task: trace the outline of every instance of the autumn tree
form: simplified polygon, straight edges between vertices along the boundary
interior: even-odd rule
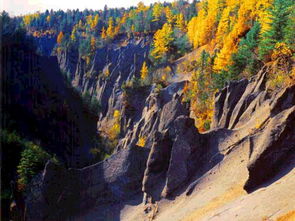
[[[63,32],[61,31],[58,36],[57,39],[57,43],[60,44],[62,43],[64,36]]]
[[[108,38],[112,39],[114,36],[115,29],[114,26],[114,22],[112,17],[109,18],[108,27],[106,31],[106,34]]]
[[[143,64],[141,70],[141,79],[144,80],[147,78],[149,70],[148,72],[148,68],[146,62],[143,62]]]
[[[91,37],[90,43],[91,47],[91,51],[94,51],[96,47],[96,41],[95,37]]]
[[[187,30],[186,25],[183,14],[181,13],[177,15],[176,18],[176,27],[183,32],[186,32]]]
[[[106,29],[103,27],[101,31],[101,37],[102,39],[106,39],[107,37]]]
[[[46,21],[49,23],[51,19],[50,15],[49,14],[46,18]]]
[[[170,8],[168,6],[164,8],[165,13],[166,17],[167,23],[173,25],[174,23],[175,17],[172,12]]]
[[[162,28],[163,29],[159,29],[154,35],[153,45],[153,49],[151,52],[151,56],[157,60],[159,60],[162,58],[167,58],[167,56],[169,53],[171,49],[172,43],[174,39],[173,34],[172,26],[169,24],[165,23]]]
[[[70,38],[74,43],[77,39],[77,26],[75,25],[72,30],[72,32]]]
[[[153,13],[152,13],[154,18],[153,21],[159,21],[161,16],[163,12],[163,7],[161,3],[155,3],[154,7],[153,8]]]

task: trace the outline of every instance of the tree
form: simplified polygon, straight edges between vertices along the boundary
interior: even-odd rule
[[[167,6],[168,7],[164,7],[166,8],[164,9],[166,17],[167,23],[173,25],[174,23],[175,18],[170,8]]]
[[[115,32],[114,27],[114,22],[112,17],[110,17],[109,20],[108,25],[108,29],[107,27],[106,33],[107,37],[111,38],[111,40],[114,36],[114,30]]]
[[[262,32],[261,41],[259,45],[259,54],[261,59],[268,60],[270,59],[270,56],[275,46],[275,44],[284,40],[284,31],[286,30],[288,19],[289,13],[290,15],[289,7],[291,6],[292,2],[293,1],[285,0],[274,0],[273,6],[269,9],[270,28],[263,33]]]
[[[77,39],[76,35],[77,33],[77,26],[75,25],[72,30],[72,32],[70,38],[74,43]]]
[[[176,18],[176,27],[183,32],[186,32],[187,30],[187,28],[185,22],[184,17],[182,13],[181,13],[177,15]]]
[[[172,26],[169,24],[165,23],[162,28],[157,31],[154,36],[153,46],[153,50],[151,52],[151,56],[157,60],[158,60],[161,58],[166,57],[169,52],[170,48],[171,50],[171,45],[174,39],[173,34]]]
[[[153,8],[153,13],[152,13],[154,18],[153,21],[159,21],[163,11],[163,7],[161,3],[155,3],[154,7]]]
[[[148,9],[148,7],[144,5],[144,4],[141,0],[137,5],[137,11],[138,13],[147,11]]]
[[[51,19],[50,15],[49,14],[46,18],[46,21],[49,23]]]
[[[26,146],[24,150],[21,154],[21,158],[19,164],[17,168],[18,178],[18,183],[21,190],[27,185],[34,176],[44,168],[44,166],[48,160],[52,158],[51,156],[40,147],[32,143],[28,142],[24,144]]]
[[[289,12],[287,23],[283,31],[284,31],[284,40],[288,47],[294,51],[295,51],[295,36],[294,32],[295,28],[295,3],[293,6],[289,7]]]
[[[107,38],[107,34],[105,29],[103,26],[101,33],[101,37],[102,39],[106,39]]]
[[[63,32],[61,31],[58,36],[57,39],[57,43],[60,44],[62,43],[64,36]]]
[[[232,55],[232,59],[233,63],[229,68],[229,72],[231,80],[232,79],[236,79],[238,75],[244,71],[245,71],[250,75],[254,75],[258,68],[259,68],[260,62],[256,53],[256,49],[258,45],[258,42],[260,30],[260,25],[257,21],[248,33],[247,33],[246,37],[241,40],[238,47],[238,51]]]
[[[90,40],[91,47],[91,51],[94,51],[96,47],[96,41],[95,37],[91,37],[91,42]]]
[[[145,61],[144,63],[143,61],[143,64],[141,70],[141,79],[144,80],[147,78],[148,74],[149,70],[148,72],[148,68]]]

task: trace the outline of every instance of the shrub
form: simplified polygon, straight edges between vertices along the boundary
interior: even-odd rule
[[[144,136],[140,136],[137,143],[137,146],[144,147],[146,142],[146,139],[148,139]]]
[[[51,159],[55,162],[57,163],[57,162],[56,158],[54,158],[39,146],[30,142],[26,142],[26,146],[22,153],[21,152],[21,157],[19,165],[17,166],[18,180],[18,184],[20,189],[23,190],[25,187],[36,174],[44,169],[44,167],[47,161]]]

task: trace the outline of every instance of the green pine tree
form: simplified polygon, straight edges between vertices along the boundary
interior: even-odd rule
[[[259,52],[260,58],[264,60],[268,58],[274,48],[276,43],[284,40],[284,34],[285,34],[288,21],[288,19],[290,12],[290,7],[293,3],[292,4],[292,0],[275,0],[272,7],[269,9],[270,15],[270,29],[262,34],[261,36],[261,40],[259,46]]]
[[[288,17],[287,24],[283,31],[284,31],[284,40],[287,45],[290,49],[295,50],[295,32],[294,34],[295,26],[295,4],[294,4],[290,7],[289,8],[289,12],[290,12]]]
[[[254,25],[244,38],[240,41],[237,53],[233,54],[232,58],[233,62],[233,64],[229,67],[230,77],[233,79],[237,78],[239,74],[245,70],[245,71],[251,75],[255,72],[259,66],[261,62],[258,59],[258,57],[255,50],[257,48],[260,29],[260,25],[257,21]]]

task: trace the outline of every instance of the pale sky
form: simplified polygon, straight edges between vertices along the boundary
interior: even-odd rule
[[[61,9],[65,10],[68,9],[76,9],[83,10],[86,8],[95,10],[98,9],[103,9],[104,5],[107,5],[109,8],[122,7],[136,6],[140,0],[0,0],[1,11],[4,10],[8,12],[12,16],[21,15],[38,11],[42,12],[48,9],[52,9],[56,10]],[[164,2],[164,0],[141,0],[147,5],[156,2]],[[172,0],[166,0],[166,2],[172,2]]]

